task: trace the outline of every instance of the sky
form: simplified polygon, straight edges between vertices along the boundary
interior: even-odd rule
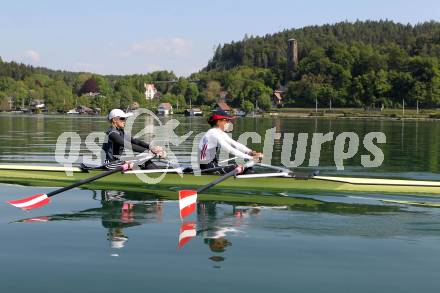
[[[71,71],[85,71],[103,74],[135,74],[146,73],[157,70],[172,70],[179,76],[187,76],[202,69],[213,55],[214,51],[218,44],[240,40],[246,35],[263,35],[293,28],[344,21],[389,19],[397,22],[414,24],[431,20],[440,21],[440,0],[376,0],[362,1],[334,0],[330,1],[320,0],[297,1],[279,0],[264,1],[256,0],[198,0],[163,0],[157,1],[123,0],[77,0],[73,1],[53,0],[0,0],[0,57],[5,61],[15,61],[38,66]]]

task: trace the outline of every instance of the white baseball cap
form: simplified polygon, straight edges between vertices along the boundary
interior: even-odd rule
[[[125,113],[123,110],[119,109],[112,109],[108,115],[108,120],[112,120],[114,118],[127,118],[133,115],[131,114],[133,113]]]

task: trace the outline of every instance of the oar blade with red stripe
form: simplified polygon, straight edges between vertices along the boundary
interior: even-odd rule
[[[24,210],[30,210],[41,207],[45,205],[50,203],[50,198],[45,194],[39,194],[17,200],[9,201],[6,202],[18,208],[20,208]]]
[[[180,216],[182,219],[188,216],[194,212],[195,212],[196,208],[197,198],[197,191],[195,190],[180,190],[179,193],[179,202]]]
[[[184,246],[192,239],[197,235],[196,227],[196,223],[194,221],[190,221],[192,222],[183,223],[180,228],[179,234],[178,249],[182,248]]]

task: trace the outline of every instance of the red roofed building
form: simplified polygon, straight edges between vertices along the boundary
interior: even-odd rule
[[[158,106],[157,110],[157,114],[160,115],[168,115],[173,114],[173,108],[171,104],[167,102],[168,103],[162,103]]]

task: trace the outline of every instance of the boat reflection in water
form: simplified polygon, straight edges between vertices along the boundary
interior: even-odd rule
[[[178,217],[178,201],[163,201],[154,196],[143,193],[137,193],[108,190],[94,191],[93,198],[101,202],[101,207],[92,208],[76,212],[41,216],[20,220],[15,222],[26,222],[83,221],[100,220],[103,227],[107,230],[106,235],[111,251],[110,255],[119,257],[119,251],[128,245],[130,229],[146,224],[161,224],[163,220],[165,205],[169,204],[167,219],[167,224],[172,223],[180,227],[178,249],[182,249],[191,239],[200,238],[213,254],[209,259],[216,263],[226,260],[224,253],[232,244],[229,238],[243,233],[242,227],[246,218],[252,215],[258,215],[259,210],[254,208],[245,208],[227,204],[218,204],[214,202],[198,203],[197,208],[197,214],[193,215],[193,221],[187,221],[182,223]]]
[[[199,202],[195,213],[182,223],[179,217],[178,201],[163,201],[155,193],[140,193],[103,190],[94,192],[93,198],[99,202],[101,206],[71,213],[48,215],[20,220],[20,222],[87,221],[94,220],[99,221],[106,230],[105,236],[108,241],[112,256],[118,256],[121,249],[126,249],[131,237],[142,235],[153,241],[133,243],[133,249],[146,244],[153,246],[161,242],[159,249],[176,249],[169,241],[178,238],[177,248],[180,253],[190,252],[199,247],[207,248],[203,253],[208,253],[207,257],[217,267],[231,255],[230,250],[235,241],[237,246],[244,244],[242,240],[254,237],[259,233],[277,233],[281,231],[290,235],[301,233],[320,235],[385,237],[418,233],[422,235],[429,233],[424,230],[414,230],[414,222],[421,209],[421,215],[426,214],[427,208],[404,208],[398,205],[380,203],[376,205],[370,204],[320,201],[318,205],[316,199],[307,199],[314,205],[275,206],[271,207],[210,202]],[[132,230],[149,223],[150,228],[143,231]],[[314,214],[311,221],[310,213]],[[160,225],[159,229],[153,225]],[[175,233],[173,238],[169,236]]]
[[[126,229],[142,225],[148,223],[162,223],[163,203],[160,199],[146,200],[137,200],[139,195],[130,196],[124,192],[109,190],[102,190],[100,191],[94,191],[93,199],[97,199],[97,192],[100,192],[100,197],[101,207],[93,208],[71,213],[57,214],[24,219],[15,222],[24,222],[28,223],[33,222],[71,221],[100,219],[103,227],[107,229],[107,238],[111,249],[120,249],[125,247],[126,243],[129,239],[125,232]],[[112,256],[118,256],[118,253],[111,253]]]
[[[204,243],[209,247],[210,251],[215,254],[208,258],[215,263],[224,261],[226,258],[222,255],[225,251],[227,247],[233,244],[226,238],[228,234],[237,234],[241,232],[235,227],[225,227],[225,219],[230,215],[222,209],[216,209],[216,204],[211,202],[207,203],[198,203],[197,216],[201,229],[198,234],[203,238]],[[215,268],[220,268],[220,265],[214,265]]]
[[[101,190],[101,196],[102,208],[100,209],[102,216],[102,223],[103,227],[108,229],[107,235],[111,249],[119,249],[123,248],[129,237],[124,234],[124,229],[144,224],[150,221],[154,220],[159,224],[162,220],[162,212],[163,202],[159,200],[153,201],[133,201],[129,199],[123,191]],[[116,254],[112,254],[112,256],[119,256]]]
[[[242,207],[234,205],[230,206],[233,209],[225,209],[225,205],[216,206],[218,205],[213,202],[207,202],[205,203],[199,203],[197,210],[197,221],[200,227],[200,229],[197,234],[203,238],[203,242],[209,247],[210,251],[215,254],[208,258],[213,262],[217,263],[225,261],[227,259],[223,255],[227,248],[232,245],[229,236],[233,237],[244,233],[245,225],[244,220],[249,217],[258,215],[260,211],[258,208],[248,207]],[[213,268],[220,268],[219,264],[215,264]]]

